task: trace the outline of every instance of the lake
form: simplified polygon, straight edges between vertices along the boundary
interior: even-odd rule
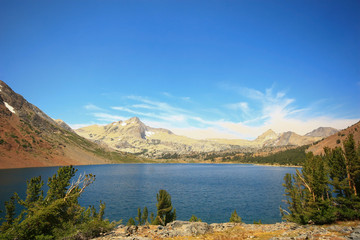
[[[172,198],[172,204],[176,208],[178,220],[189,220],[193,213],[207,223],[224,222],[229,221],[230,215],[235,209],[244,222],[249,223],[260,220],[264,223],[273,223],[282,221],[278,206],[286,207],[283,202],[284,198],[283,176],[287,173],[295,173],[295,168],[285,167],[259,166],[248,164],[116,164],[108,165],[76,166],[78,173],[92,173],[96,175],[96,181],[86,189],[80,199],[80,205],[85,206],[94,205],[98,208],[100,199],[106,203],[105,217],[111,220],[118,220],[122,219],[125,224],[130,217],[137,217],[137,207],[143,209],[146,205],[150,212],[156,213],[156,195],[161,188],[168,191]],[[1,210],[4,210],[4,204],[15,191],[24,199],[26,187],[26,180],[32,177],[41,175],[45,181],[57,171],[58,167],[43,168],[8,169],[0,170],[0,198]]]

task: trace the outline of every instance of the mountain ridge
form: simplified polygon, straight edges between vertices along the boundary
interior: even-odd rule
[[[66,123],[58,123],[47,115],[37,107],[29,102],[22,96],[16,93],[4,82],[0,80],[0,168],[12,168],[33,167],[52,166],[101,164],[125,161],[129,157],[136,162],[138,159],[123,153],[111,151],[105,146],[94,143],[79,136],[73,131],[61,126]]]

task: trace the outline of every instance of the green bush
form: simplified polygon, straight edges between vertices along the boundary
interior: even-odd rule
[[[241,217],[239,216],[238,215],[235,209],[234,211],[231,215],[229,222],[237,223],[241,223],[242,221]]]
[[[191,222],[202,222],[202,221],[199,217],[198,219],[195,215],[191,215],[193,216],[188,220]]]

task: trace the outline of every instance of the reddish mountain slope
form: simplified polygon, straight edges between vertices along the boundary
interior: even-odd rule
[[[323,148],[324,150],[324,147],[334,148],[338,146],[343,147],[342,143],[350,133],[354,135],[355,142],[358,143],[360,142],[360,121],[355,124],[330,136],[315,144],[309,147],[308,151],[312,151],[313,153],[317,155],[322,154],[324,153]]]
[[[105,148],[83,138],[63,127],[56,122],[35,106],[26,101],[21,95],[17,94],[8,86],[2,81],[0,81],[0,168],[11,168],[34,167],[46,166],[73,165],[101,164],[114,162],[128,161],[130,160],[137,161],[133,156],[116,152],[110,152]]]

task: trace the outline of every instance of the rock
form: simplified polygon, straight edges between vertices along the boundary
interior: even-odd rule
[[[241,225],[241,223],[232,223],[228,222],[230,223],[216,223],[210,224],[210,228],[211,227],[213,231],[224,231],[228,229],[232,228],[238,225]]]
[[[357,239],[356,240],[360,239],[360,226],[359,226],[355,228],[353,232],[349,235],[348,239],[355,239],[353,240]]]
[[[169,237],[184,236],[194,236],[207,233],[212,232],[212,229],[207,223],[203,222],[197,222],[179,221],[175,221],[171,223],[169,223],[166,227],[166,228],[169,232]]]

